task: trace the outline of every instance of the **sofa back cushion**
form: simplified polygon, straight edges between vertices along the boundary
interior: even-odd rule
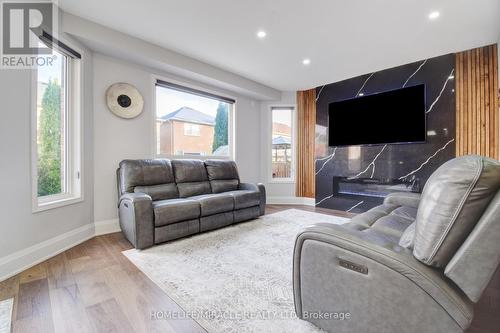
[[[178,198],[178,193],[174,178],[173,169],[170,160],[162,159],[143,159],[139,160],[123,160],[120,164],[119,174],[121,194],[125,193],[138,192],[149,194],[153,200],[160,200]]]
[[[184,198],[197,195],[207,194],[211,193],[211,188],[204,162],[200,160],[171,160],[174,172],[175,181],[181,198]]]
[[[414,250],[413,255],[423,263],[437,267],[444,267],[455,253],[471,232],[494,196],[500,187],[500,163],[487,158],[472,155],[456,158],[445,163],[433,173],[425,185],[417,213]]]
[[[232,191],[237,190],[240,182],[237,167],[235,161],[221,160],[206,160],[205,163],[206,168],[211,187],[213,193],[218,193]]]

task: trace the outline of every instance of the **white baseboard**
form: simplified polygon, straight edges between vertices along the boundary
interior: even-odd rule
[[[25,249],[15,252],[4,257],[0,258],[0,281],[3,281],[27,269],[52,257],[89,239],[95,236],[95,231],[94,224],[88,224],[34,245]]]
[[[120,232],[121,230],[118,218],[115,219],[114,219],[99,221],[95,222],[95,236],[98,236],[111,233]]]
[[[0,282],[5,280],[21,272],[77,245],[96,236],[117,232],[121,231],[117,217],[116,219],[98,221],[93,224],[88,224],[50,239],[34,245],[28,248],[21,250],[0,258]],[[268,204],[297,205],[303,205],[314,206],[316,201],[312,198],[294,197],[271,197],[267,197]]]
[[[288,205],[300,205],[315,206],[315,199],[313,198],[297,197],[285,197],[275,196],[271,196],[267,198],[267,204]]]
[[[121,231],[119,224],[118,219],[110,219],[112,220],[99,221],[92,224],[88,224],[50,239],[34,245],[28,248],[21,250],[0,258],[0,282],[5,280],[31,267],[36,265],[96,236],[117,232]]]

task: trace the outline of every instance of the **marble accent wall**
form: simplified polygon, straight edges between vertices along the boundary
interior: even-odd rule
[[[367,210],[383,202],[383,197],[346,194],[338,193],[338,185],[334,185],[335,179],[346,179],[351,182],[360,179],[379,181],[388,184],[395,183],[395,187],[414,192],[420,191],[431,174],[442,164],[455,156],[455,82],[454,78],[455,66],[455,54],[449,54],[356,77],[316,88],[316,136],[315,140],[316,196],[316,206],[359,213]],[[427,137],[426,143],[400,144],[392,144],[369,146],[328,147],[328,108],[330,103],[365,95],[411,86],[425,83],[426,89]],[[357,124],[345,124],[355,131]]]

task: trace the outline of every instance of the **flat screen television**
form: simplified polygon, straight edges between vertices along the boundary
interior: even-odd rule
[[[426,142],[426,113],[425,84],[409,87],[340,101],[329,104],[329,146],[368,145],[399,143]]]

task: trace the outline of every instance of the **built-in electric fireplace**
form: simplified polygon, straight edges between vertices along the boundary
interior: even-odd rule
[[[359,178],[353,179],[346,177],[333,177],[333,192],[334,196],[345,196],[366,197],[383,199],[384,198],[391,193],[396,192],[421,192],[420,185],[420,180],[416,178],[406,181],[394,179],[385,179]]]

